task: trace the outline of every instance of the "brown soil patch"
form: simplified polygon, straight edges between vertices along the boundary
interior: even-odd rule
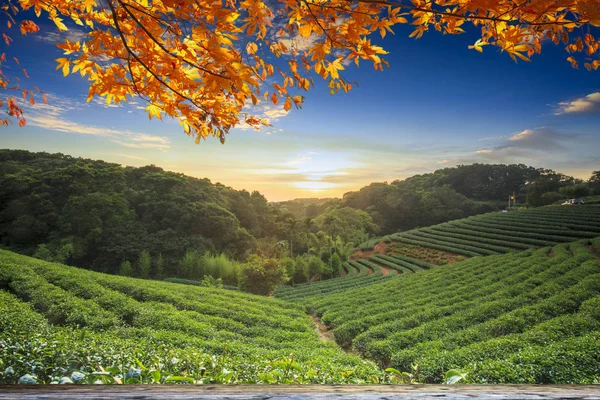
[[[552,258],[553,257],[556,255],[555,252],[551,251],[549,252],[548,252],[547,256]]]
[[[405,256],[430,263],[435,265],[450,264],[464,260],[469,257],[455,253],[409,244],[405,244],[394,241],[390,243],[380,242],[376,244],[373,250],[367,251],[358,250],[348,257],[350,260],[363,259],[367,259],[372,256],[381,254],[386,255],[391,255],[396,254]]]
[[[317,315],[311,314],[310,316],[312,320],[315,325],[315,330],[316,330],[318,334],[320,339],[324,341],[330,341],[335,343],[333,332],[332,333]]]
[[[390,268],[384,266],[380,266],[380,267],[382,271],[382,276],[387,276],[390,272]]]
[[[394,242],[389,243],[381,242],[379,242],[375,247],[375,251],[379,254],[385,254],[386,249]]]
[[[387,247],[391,245],[394,242],[390,243],[380,242],[379,243],[375,245],[374,250],[366,251],[357,250],[348,258],[352,260],[364,258],[368,258],[374,255],[381,254],[386,254],[385,252]]]
[[[373,250],[369,251],[365,251],[357,250],[351,255],[349,257],[350,260],[362,259],[363,258],[368,258],[373,255],[378,254]]]
[[[450,264],[464,260],[468,257],[447,251],[445,251],[409,244],[405,244],[398,242],[394,242],[389,245],[388,254],[389,255],[397,254],[413,258],[417,260],[425,261],[434,265],[441,265]]]

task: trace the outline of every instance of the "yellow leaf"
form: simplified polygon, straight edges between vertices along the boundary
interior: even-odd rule
[[[514,52],[521,52],[528,51],[530,47],[529,45],[525,44],[521,44],[514,47]]]
[[[53,20],[53,21],[60,31],[68,31],[68,29],[64,23],[61,22],[64,21],[60,18],[56,17]]]
[[[312,27],[308,24],[304,24],[298,28],[298,32],[302,37],[307,38],[311,35],[312,31]]]
[[[158,107],[152,104],[151,104],[146,107],[146,111],[148,112],[149,118],[150,119],[151,119],[155,116],[156,117],[160,120],[162,120],[161,109]]]
[[[258,101],[258,100],[257,96],[253,93],[252,92],[251,97],[253,105],[257,105]]]
[[[284,104],[284,110],[286,111],[290,111],[291,107],[292,107],[292,103],[290,97],[288,96],[285,101]]]
[[[188,122],[182,121],[182,123],[181,123],[183,127],[184,131],[187,135],[190,135],[191,131],[191,127],[186,123]]]
[[[70,70],[70,60],[66,58],[59,58],[55,60],[59,63],[57,67],[56,68],[57,70],[62,68],[62,72],[65,77],[69,74]]]
[[[257,52],[258,48],[258,47],[255,42],[251,42],[247,44],[246,49],[247,53],[250,54],[254,54]]]
[[[225,21],[228,23],[232,23],[237,20],[240,15],[240,13],[235,12],[231,12],[225,19]]]
[[[532,61],[527,57],[523,55],[520,53],[515,52],[514,54],[513,52],[514,55],[527,62],[528,62]]]
[[[301,108],[302,104],[304,100],[304,97],[300,95],[296,95],[292,97],[292,99],[294,102],[296,106],[296,107]]]

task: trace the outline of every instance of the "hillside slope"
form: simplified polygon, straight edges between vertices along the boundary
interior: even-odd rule
[[[278,300],[237,292],[114,276],[42,261],[0,250],[0,360],[4,362],[3,369],[10,367],[14,372],[0,375],[0,383],[15,383],[22,375],[36,373],[38,382],[49,383],[70,375],[72,371],[83,371],[92,382],[98,379],[111,382],[110,378],[90,374],[102,369],[133,383],[160,381],[171,375],[202,383],[353,383],[370,382],[379,373],[374,364],[346,354],[334,344],[320,341],[310,318],[295,305]],[[126,375],[130,367],[142,370]],[[156,376],[151,370],[161,371]]]
[[[551,206],[500,213],[489,213],[391,235],[364,243],[345,267],[349,271],[353,270],[351,266],[365,270],[362,274],[347,273],[344,277],[292,286],[286,285],[280,287],[276,292],[276,297],[292,301],[344,291],[386,280],[397,275],[404,276],[470,257],[486,256],[556,245],[562,243],[600,236],[600,207],[587,205],[582,207],[571,207]],[[394,274],[381,274],[381,268],[391,270]],[[366,268],[371,269],[373,273],[368,275]]]
[[[336,341],[385,366],[392,366],[401,371],[409,371],[417,364],[416,377],[421,382],[442,383],[444,372],[452,368],[468,370],[470,383],[592,383],[598,376],[600,357],[600,238],[533,250],[485,257],[478,257],[365,287],[307,300],[311,307],[333,331]]]
[[[513,211],[506,213],[489,213],[427,227],[389,235],[386,239],[404,244],[420,246],[467,256],[492,255],[574,241],[578,239],[600,236],[600,207],[594,206],[571,207],[567,206],[549,206],[537,208]],[[361,247],[362,251],[374,249],[375,243],[370,242]],[[396,246],[400,251],[402,246]]]

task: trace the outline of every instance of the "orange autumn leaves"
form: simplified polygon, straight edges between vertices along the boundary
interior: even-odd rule
[[[33,10],[37,16],[49,18],[59,31],[78,29],[87,32],[84,40],[59,44],[65,55],[57,59],[57,68],[63,75],[78,74],[89,82],[88,101],[98,95],[108,103],[123,103],[135,97],[145,100],[149,118],[172,117],[178,119],[185,133],[199,140],[211,135],[218,136],[222,141],[229,130],[243,122],[257,128],[270,122],[251,112],[261,101],[288,110],[302,106],[305,92],[313,86],[316,77],[326,81],[331,93],[351,90],[353,85],[343,74],[351,64],[369,63],[379,71],[386,65],[386,50],[371,41],[374,35],[384,38],[399,24],[412,24],[414,29],[409,36],[417,39],[430,29],[445,34],[461,34],[467,29],[477,29],[482,35],[470,48],[482,53],[486,46],[495,46],[515,60],[530,61],[531,56],[541,51],[544,38],[565,46],[570,64],[577,68],[580,62],[591,71],[600,68],[598,53],[599,41],[592,34],[594,27],[600,26],[600,1],[564,0],[415,0],[403,2],[383,0],[222,0],[46,0],[13,0],[3,10],[11,19],[8,29],[17,22],[12,18],[23,10]],[[22,34],[35,32],[37,25],[31,21],[23,21],[20,26]],[[13,116],[23,114],[11,96]],[[8,78],[0,75],[2,87],[9,92]],[[7,45],[12,39],[5,34]]]

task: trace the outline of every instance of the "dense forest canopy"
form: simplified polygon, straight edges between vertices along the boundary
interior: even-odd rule
[[[261,276],[272,276],[284,281],[301,282],[317,277],[328,278],[341,273],[340,261],[345,261],[352,249],[371,237],[452,220],[505,207],[508,194],[516,193],[517,204],[536,206],[600,191],[598,171],[587,183],[550,170],[517,165],[473,165],[448,168],[390,183],[375,183],[344,195],[343,199],[300,199],[272,204],[260,193],[233,189],[224,185],[167,171],[155,166],[135,168],[102,161],[77,158],[61,154],[35,153],[19,150],[0,150],[0,245],[22,253],[100,271],[153,278],[173,277],[200,280],[207,276],[223,279],[224,284],[239,285],[261,281]],[[238,271],[245,271],[246,275],[238,280]],[[273,286],[256,289],[268,292]],[[264,270],[256,271],[255,265],[262,265]]]
[[[522,164],[514,165],[504,165],[472,164],[438,170],[432,173],[417,175],[402,181],[395,181],[391,183],[375,183],[344,195],[342,205],[360,209],[369,213],[383,234],[425,226],[496,210],[507,206],[508,196],[515,194],[517,205],[537,206],[548,205],[563,199],[588,195],[594,188],[598,191],[598,171],[587,182],[547,169],[530,167]]]
[[[277,231],[278,210],[270,205],[261,194],[235,190],[205,179],[198,179],[166,171],[154,166],[138,168],[124,167],[102,161],[86,160],[60,154],[34,153],[23,151],[1,151],[0,156],[0,199],[2,244],[30,254],[39,244],[48,243],[54,248],[69,243],[73,245],[72,264],[113,272],[123,260],[134,260],[142,250],[163,254],[168,265],[180,259],[188,248],[204,251],[224,252],[234,257],[245,258],[256,248],[256,239]]]

